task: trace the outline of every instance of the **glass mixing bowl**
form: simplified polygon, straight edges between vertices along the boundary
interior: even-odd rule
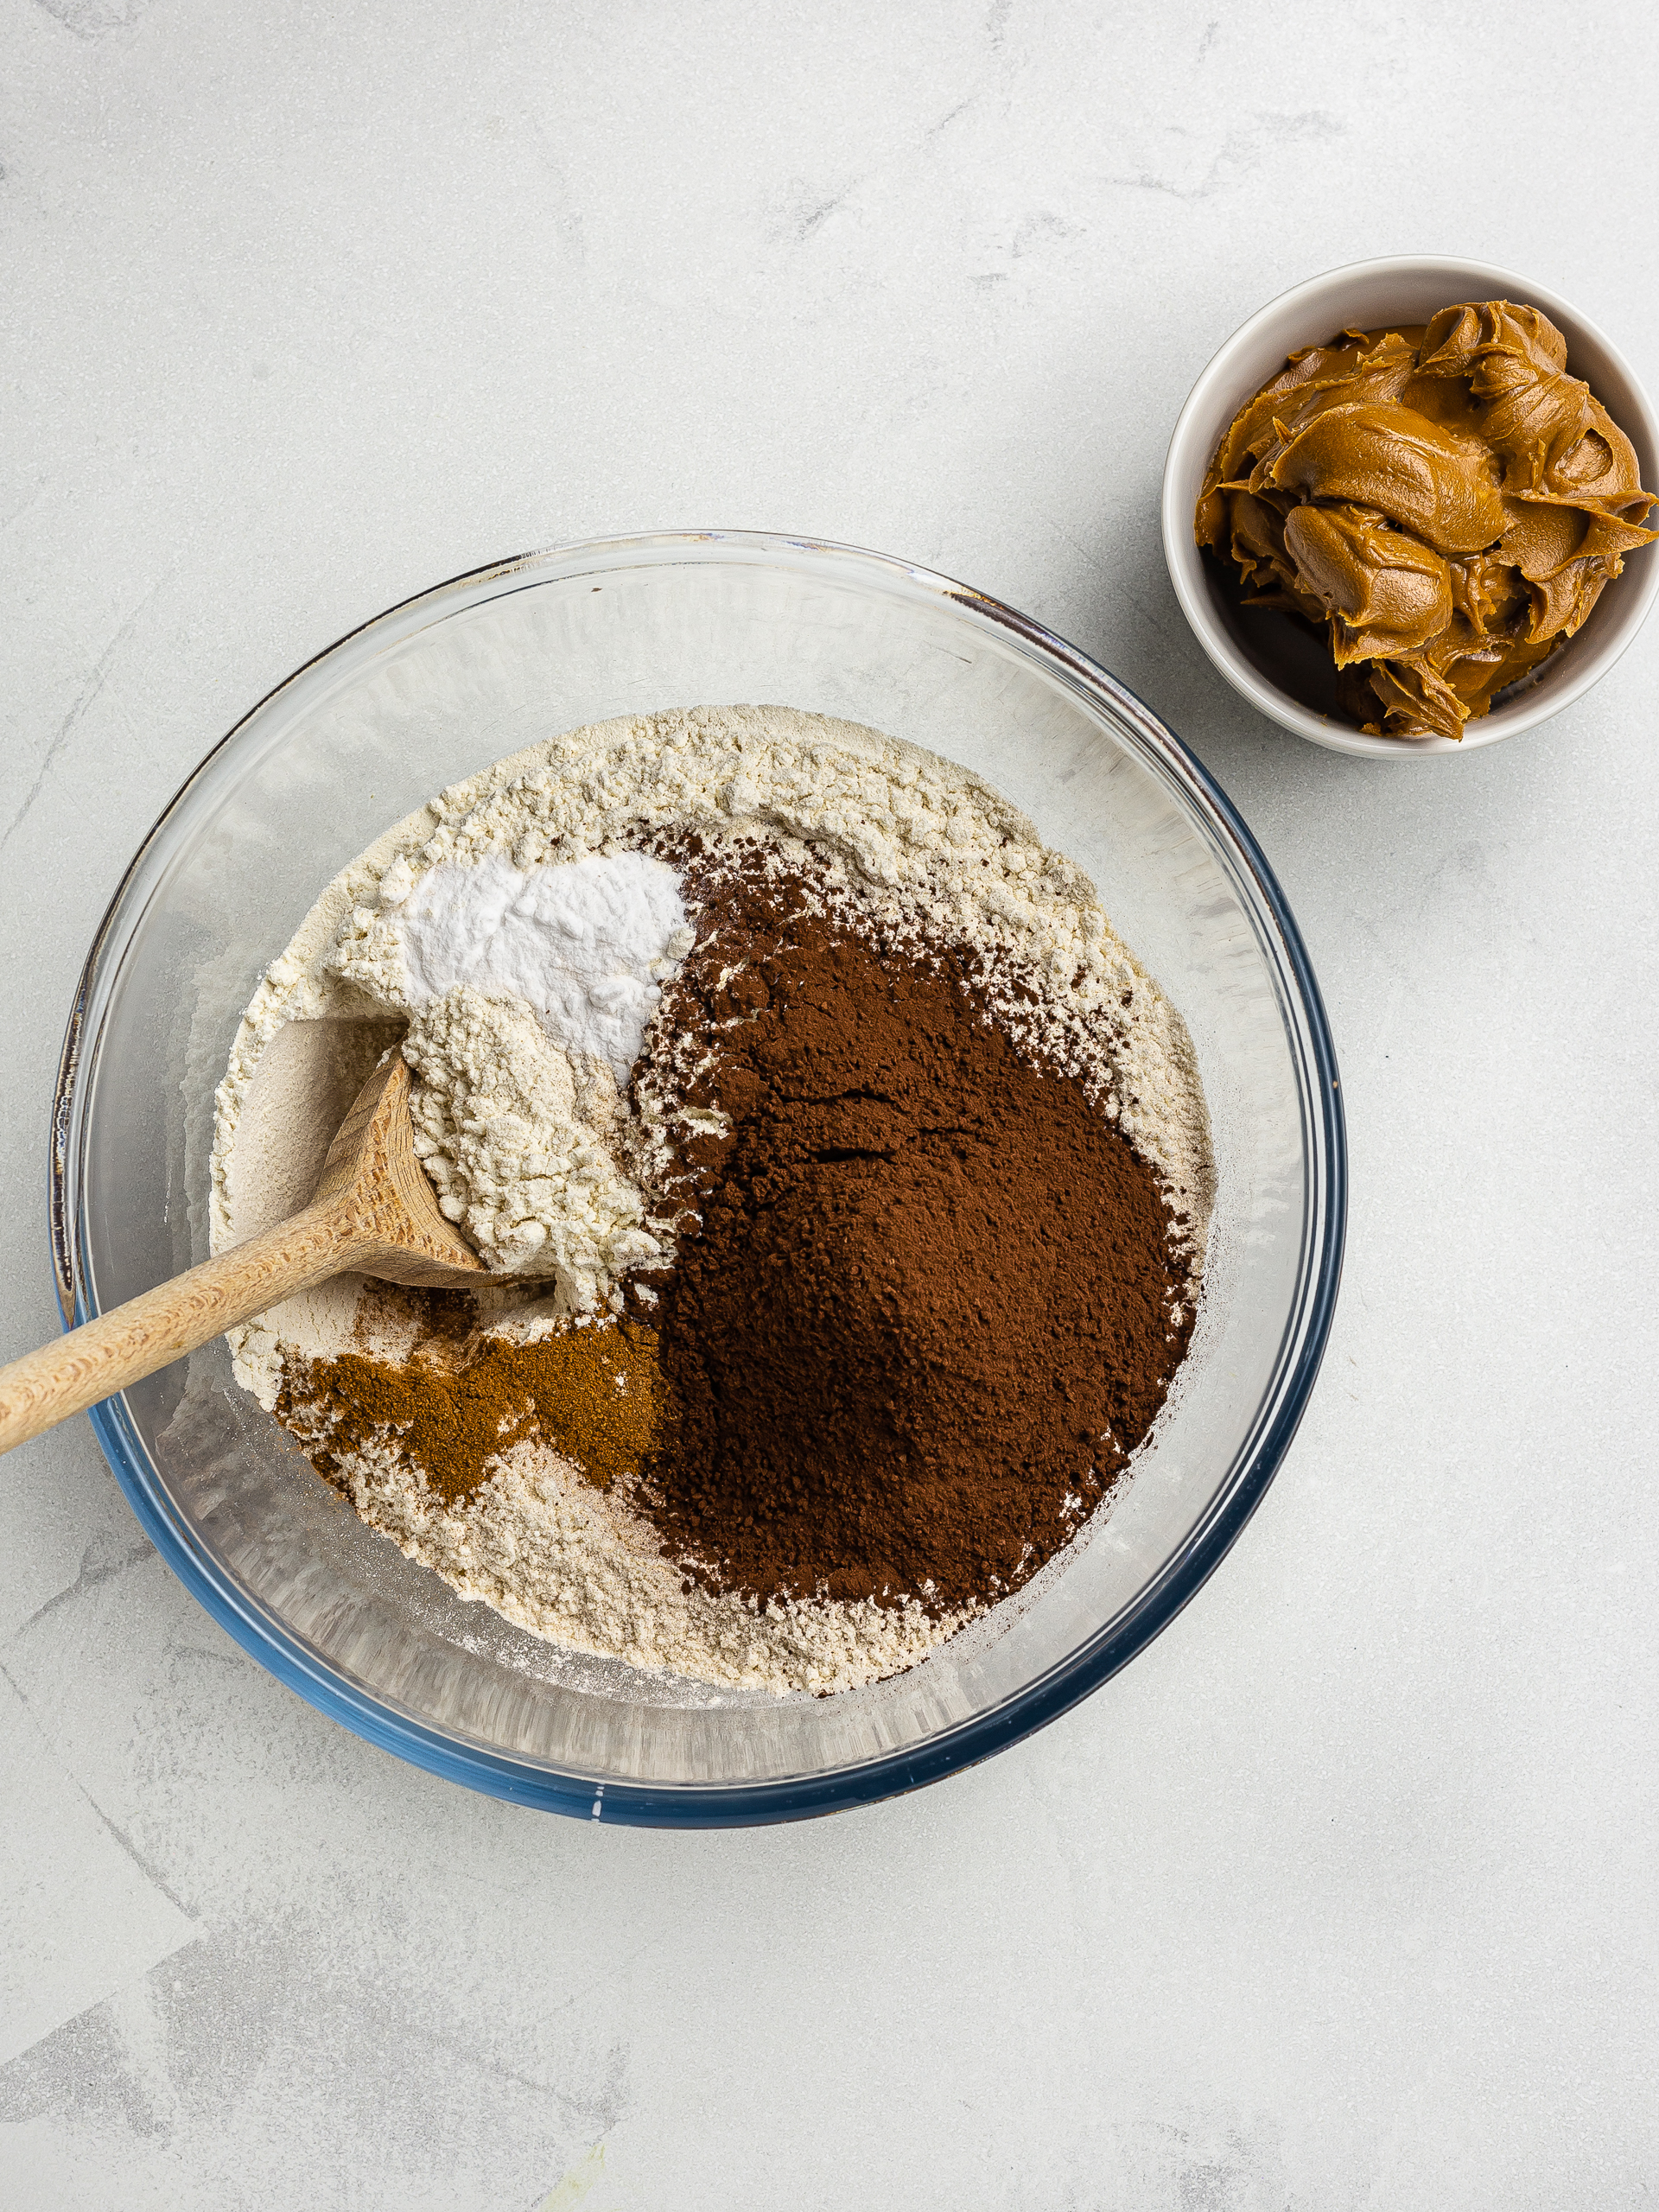
[[[52,1233],[65,1318],[82,1321],[205,1256],[213,1097],[244,1004],[324,884],[379,831],[444,786],[545,735],[622,713],[709,702],[779,702],[868,724],[963,761],[1028,810],[1042,836],[1090,871],[1116,924],[1188,1020],[1213,1116],[1219,1185],[1201,1320],[1174,1392],[1115,1501],[1024,1590],[912,1671],[827,1700],[729,1692],[562,1650],[467,1603],[365,1526],[317,1478],[287,1434],[234,1384],[222,1339],[93,1410],[97,1434],[148,1535],[213,1618],[280,1679],[368,1739],[444,1776],[510,1799],[590,1817],[693,1827],[777,1820],[846,1808],[938,1778],[1026,1735],[1096,1688],[1160,1630],[1215,1568],[1264,1491],[1294,1431],[1319,1365],[1337,1295],[1344,1215],[1344,1125],[1326,1018],[1296,928],[1265,860],[1224,796],[1177,739],[1109,673],[1024,616],[941,576],[873,554],[807,540],[711,531],[598,542],[518,558],[437,587],[345,638],[269,696],[207,758],[145,840],[96,938],[69,1023],[54,1109]]]

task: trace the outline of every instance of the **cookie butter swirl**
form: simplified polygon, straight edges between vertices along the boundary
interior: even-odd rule
[[[1303,349],[1236,416],[1208,470],[1194,518],[1198,543],[1237,563],[1248,606],[1297,613],[1327,630],[1346,708],[1366,729],[1408,737],[1460,736],[1465,721],[1488,711],[1497,692],[1536,667],[1579,629],[1630,550],[1655,538],[1642,524],[1651,505],[1631,444],[1584,382],[1566,373],[1566,340],[1539,310],[1497,301],[1446,308],[1421,328],[1342,333],[1329,344]]]

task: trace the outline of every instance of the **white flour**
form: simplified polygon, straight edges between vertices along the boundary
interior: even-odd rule
[[[1207,1115],[1185,1024],[1115,933],[1083,873],[1041,844],[1026,817],[963,768],[872,731],[783,708],[715,708],[625,718],[550,739],[452,788],[384,836],[330,886],[251,1001],[219,1094],[212,1198],[215,1249],[250,1232],[267,1175],[281,1184],[319,1132],[285,1135],[267,1163],[239,1154],[243,1125],[288,1132],[290,1117],[260,1116],[261,1071],[275,1039],[292,1026],[406,1014],[416,987],[448,994],[410,1034],[410,1058],[432,1071],[422,1131],[434,1180],[469,1223],[474,1205],[498,1255],[529,1249],[573,1193],[587,1209],[553,1299],[574,1300],[620,1255],[616,1233],[655,1236],[646,1213],[629,1216],[613,1149],[599,1142],[616,1183],[581,1147],[604,1133],[607,1108],[566,1057],[570,1102],[556,1081],[490,1072],[532,1052],[508,1000],[479,995],[465,944],[410,957],[410,917],[438,944],[459,899],[513,890],[540,871],[628,855],[658,830],[694,830],[712,844],[760,842],[827,872],[831,893],[896,938],[956,944],[977,956],[978,982],[1009,1032],[1081,1077],[1159,1173],[1198,1282],[1213,1185]],[[582,1649],[726,1684],[823,1690],[871,1681],[913,1663],[961,1622],[841,1602],[755,1609],[682,1584],[644,1522],[632,1525],[550,1451],[520,1446],[491,1480],[457,1506],[444,1507],[390,1441],[347,1470],[358,1510],[465,1595],[480,1597],[520,1624]],[[296,1300],[232,1337],[239,1381],[272,1405],[285,1363],[336,1349]],[[545,1184],[530,1208],[499,1203],[485,1176],[505,1195],[510,1182]],[[507,936],[499,971],[528,980]],[[467,1101],[492,1097],[494,1134]]]
[[[691,942],[677,874],[663,862],[635,851],[519,869],[499,849],[475,864],[442,862],[417,877],[402,862],[380,881],[380,912],[390,918],[372,959],[359,963],[353,980],[388,1010],[414,1014],[403,1050],[417,1078],[411,1099],[417,1154],[436,1188],[442,1211],[463,1230],[491,1270],[550,1279],[561,1318],[588,1314],[620,1298],[614,1281],[628,1267],[662,1260],[664,1250],[646,1226],[645,1196],[614,1157],[623,1116],[620,1100],[664,982]]]
[[[735,1688],[825,1694],[914,1665],[969,1618],[966,1613],[931,1621],[917,1604],[883,1610],[869,1601],[824,1605],[774,1601],[762,1609],[740,1597],[683,1593],[678,1568],[660,1554],[652,1526],[591,1485],[545,1446],[524,1443],[507,1452],[493,1475],[458,1505],[448,1505],[416,1480],[394,1451],[370,1450],[355,1455],[347,1476],[351,1500],[362,1518],[392,1538],[409,1556],[435,1567],[461,1597],[484,1601],[520,1627],[577,1649]]]
[[[415,1153],[435,1185],[442,1211],[462,1230],[491,1269],[550,1278],[560,1319],[591,1313],[611,1295],[613,1281],[631,1266],[660,1262],[664,1248],[646,1226],[645,1196],[617,1164],[613,1147],[623,1111],[610,1058],[570,1052],[551,1038],[525,999],[460,985],[426,1002],[414,1016],[402,1049],[416,1077],[410,1099]]]

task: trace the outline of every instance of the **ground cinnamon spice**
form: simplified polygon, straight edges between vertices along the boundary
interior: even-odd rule
[[[643,1497],[669,1545],[708,1588],[840,1599],[918,1597],[938,1612],[1007,1592],[1062,1547],[1106,1492],[1155,1417],[1192,1332],[1186,1277],[1155,1176],[1074,1078],[1021,1060],[949,950],[930,958],[862,938],[758,868],[703,878],[699,943],[670,990],[671,1024],[716,1044],[687,1102],[721,1108],[731,1128],[684,1147],[678,1262],[658,1283],[658,1356],[676,1416],[648,1463]]]
[[[538,1436],[602,1490],[637,1470],[653,1443],[662,1396],[652,1332],[636,1322],[565,1330],[524,1344],[490,1334],[468,1343],[476,1314],[467,1293],[395,1293],[418,1317],[416,1344],[409,1357],[394,1365],[354,1351],[315,1361],[286,1379],[277,1414],[301,1435],[319,1472],[337,1479],[342,1461],[365,1445],[398,1438],[403,1452],[425,1472],[429,1486],[448,1503],[464,1497],[488,1476],[492,1459],[524,1438]]]

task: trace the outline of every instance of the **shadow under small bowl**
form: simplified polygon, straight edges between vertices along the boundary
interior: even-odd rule
[[[1425,257],[1370,260],[1330,271],[1288,291],[1263,308],[1228,340],[1205,368],[1178,418],[1166,463],[1160,509],[1165,555],[1173,587],[1188,622],[1216,668],[1249,702],[1285,728],[1325,747],[1391,760],[1467,752],[1529,729],[1571,705],[1599,681],[1635,637],[1659,591],[1659,545],[1626,555],[1624,573],[1605,588],[1584,627],[1526,681],[1503,695],[1488,715],[1468,721],[1462,738],[1405,739],[1366,734],[1335,711],[1335,669],[1324,641],[1289,615],[1243,612],[1229,573],[1194,542],[1194,510],[1209,463],[1236,413],[1283,365],[1290,352],[1329,340],[1342,328],[1421,324],[1445,306],[1499,297],[1540,308],[1561,331],[1568,345],[1567,369],[1584,380],[1634,444],[1644,486],[1659,491],[1659,419],[1629,365],[1600,330],[1557,295],[1508,270],[1456,258]]]
[[[800,1817],[893,1794],[972,1763],[1057,1716],[1120,1668],[1176,1614],[1223,1556],[1278,1466],[1314,1379],[1336,1296],[1344,1223],[1344,1130],[1326,1020],[1296,930],[1263,857],[1228,802],[1179,741],[1108,673],[1023,616],[934,574],[870,554],[799,539],[709,532],[594,543],[516,559],[448,583],[370,623],[300,671],[224,739],[174,801],[136,857],[92,948],[68,1029],[54,1116],[53,1233],[64,1313],[79,1321],[204,1256],[213,1096],[244,1004],[324,884],[380,830],[444,787],[530,742],[603,717],[702,702],[779,702],[866,723],[961,760],[1007,794],[1096,879],[1110,913],[1189,1020],[1213,1115],[1220,1185],[1206,1294],[1194,1345],[1166,1411],[1109,1513],[1013,1600],[900,1678],[828,1699],[730,1692],[557,1648],[467,1602],[364,1525],[315,1476],[289,1436],[234,1384],[222,1339],[93,1412],[95,1429],[145,1529],[194,1596],[263,1664],[325,1712],[398,1755],[481,1790],[589,1818],[701,1827]]]

